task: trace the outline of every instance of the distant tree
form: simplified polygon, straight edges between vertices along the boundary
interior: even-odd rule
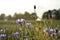
[[[21,13],[19,13],[18,16],[18,18],[24,18],[24,15]]]
[[[60,11],[57,10],[55,13],[56,17],[56,19],[60,19]]]
[[[30,13],[26,11],[25,11],[24,15],[24,19],[29,20],[31,20],[30,15]]]
[[[32,13],[30,14],[29,12],[25,11],[24,14],[20,13],[15,13],[14,15],[14,19],[23,18],[27,20],[36,20],[37,18],[37,14],[36,13]]]
[[[15,13],[13,17],[13,19],[16,19],[23,18],[23,14],[21,13]]]
[[[12,16],[10,15],[8,15],[7,18],[8,20],[12,20]]]
[[[48,10],[47,14],[48,18],[47,16],[48,19],[52,19],[52,10]]]
[[[42,18],[43,19],[47,19],[48,18],[47,13],[48,12],[44,12]]]
[[[49,11],[44,12],[42,18],[43,19],[52,19],[52,17],[53,11],[51,10],[47,10]]]
[[[4,20],[6,16],[5,15],[3,12],[0,16],[0,19],[3,20]]]
[[[31,15],[31,19],[34,20],[36,20],[38,17],[36,13],[32,13]]]
[[[50,16],[53,18],[51,19],[55,19],[59,20],[60,18],[60,9],[56,10],[57,9],[52,9],[54,10],[51,10],[50,14],[51,12]],[[50,12],[47,11],[43,13],[42,19],[48,19],[48,13]]]

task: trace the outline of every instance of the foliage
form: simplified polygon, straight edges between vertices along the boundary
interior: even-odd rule
[[[0,30],[3,29],[5,30],[5,32],[2,32],[0,31],[0,34],[4,33],[4,34],[6,34],[6,37],[5,38],[0,38],[0,40],[23,40],[23,38],[22,38],[24,36],[24,38],[27,37],[27,40],[32,40],[35,39],[35,40],[51,40],[50,36],[48,36],[43,33],[43,29],[48,26],[47,25],[51,26],[51,27],[55,27],[56,25],[60,25],[60,20],[52,20],[52,25],[51,24],[45,23],[49,21],[47,19],[46,22],[42,21],[41,22],[38,22],[33,20],[31,21],[26,20],[26,22],[30,22],[32,24],[32,29],[29,28],[24,26],[24,24],[22,26],[17,24],[16,23],[14,20],[4,21],[3,20],[0,20]],[[23,29],[26,28],[27,34],[26,36],[25,35],[23,35],[23,31],[21,31],[22,29],[21,28],[23,28]],[[41,23],[41,29],[39,27],[40,27],[40,23]],[[52,40],[56,39],[56,38],[53,38]],[[38,28],[40,29],[38,30]],[[24,33],[26,33],[25,31]],[[19,29],[20,29],[20,30]],[[22,36],[22,37],[21,36]],[[56,37],[56,36],[55,37]]]
[[[5,14],[3,12],[0,16],[0,19],[3,19],[1,20],[5,19]]]
[[[0,20],[8,19],[9,20],[15,20],[21,18],[28,20],[36,20],[38,16],[37,15],[36,13],[30,13],[26,11],[25,11],[23,15],[23,13],[19,13],[15,12],[13,16],[9,15],[7,17],[4,13],[0,15]]]
[[[51,15],[52,19],[57,19],[55,20],[60,19],[60,9],[56,10],[57,9],[54,9],[49,11],[51,11],[50,15],[51,13],[50,17]],[[48,11],[44,12],[42,18],[43,19],[48,19],[49,17],[48,18],[49,14],[48,16],[49,9]]]

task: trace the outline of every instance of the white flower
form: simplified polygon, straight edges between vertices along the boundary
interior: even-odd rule
[[[0,29],[0,32],[4,32],[5,34],[5,30],[4,29]]]
[[[0,32],[1,30],[1,32],[5,30],[1,29]]]

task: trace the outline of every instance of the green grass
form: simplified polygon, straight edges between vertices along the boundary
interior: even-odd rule
[[[47,20],[46,22],[43,21],[39,22],[41,21],[36,22],[38,21],[25,21],[27,22],[31,22],[32,26],[32,29],[30,29],[27,27],[25,27],[24,23],[22,26],[15,23],[15,20],[7,21],[7,22],[0,20],[0,28],[5,29],[7,31],[5,32],[8,36],[5,38],[4,39],[0,38],[0,40],[23,40],[23,38],[19,37],[24,35],[22,34],[25,33],[23,34],[29,36],[27,39],[28,40],[32,40],[33,37],[35,40],[50,40],[50,37],[44,34],[43,31],[45,27],[49,26],[53,28],[57,25],[60,25],[60,20],[52,20],[52,24],[51,25],[49,21],[49,24]],[[19,35],[18,34],[19,38],[17,38],[13,36],[12,37],[12,32],[19,32]],[[41,29],[40,30],[36,30],[35,27],[41,27]],[[20,26],[21,27],[23,28],[23,31],[19,31]],[[26,32],[25,31],[27,31],[27,35]],[[27,30],[24,30],[25,29]]]

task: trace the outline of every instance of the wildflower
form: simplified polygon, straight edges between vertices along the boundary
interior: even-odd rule
[[[22,29],[23,28],[19,28],[20,32]]]
[[[19,32],[14,32],[16,33],[12,33],[14,37],[18,38],[18,36]]]
[[[28,36],[23,36],[24,39],[28,38]]]
[[[26,27],[27,25],[30,29],[32,27],[31,23],[26,23]]]
[[[0,34],[0,38],[2,38],[6,37],[6,34]]]
[[[44,31],[44,33],[49,33],[49,29],[47,28],[45,28]]]
[[[51,34],[55,33],[54,29],[50,29],[50,34]]]
[[[22,19],[17,19],[16,22],[17,24],[21,24],[21,23],[25,22],[25,20],[21,18]]]
[[[15,32],[16,35],[20,33],[19,32]]]
[[[13,33],[13,35],[18,35],[19,33],[20,32],[17,32]]]
[[[5,31],[2,29],[0,29],[0,32]]]
[[[30,26],[31,24],[30,23],[26,23],[26,26]]]
[[[53,38],[56,34],[54,29],[50,29],[50,36],[52,37],[53,35]]]
[[[5,30],[4,29],[0,29],[0,32],[4,32],[5,34]]]

